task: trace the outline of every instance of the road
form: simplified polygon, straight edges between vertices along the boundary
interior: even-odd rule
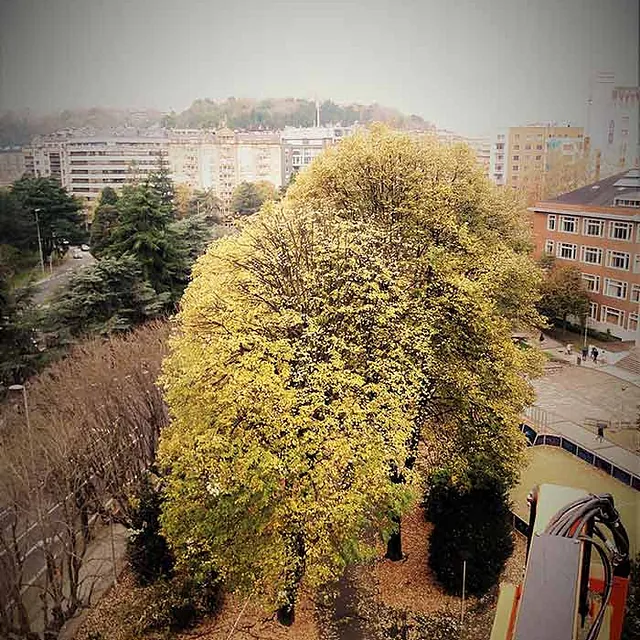
[[[87,251],[80,251],[80,249],[72,246],[63,259],[53,270],[53,274],[34,284],[34,290],[33,303],[37,306],[47,306],[54,294],[68,283],[72,275],[91,265],[95,262],[95,258]],[[77,252],[81,257],[77,259],[72,257]]]

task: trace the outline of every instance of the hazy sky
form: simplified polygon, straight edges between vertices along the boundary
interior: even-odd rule
[[[584,122],[590,69],[614,71],[619,85],[638,85],[638,0],[116,0],[0,0],[0,110],[28,107],[37,112],[101,105],[184,109],[197,97],[317,97],[342,102],[379,102],[467,134],[489,133],[498,127],[545,120]]]

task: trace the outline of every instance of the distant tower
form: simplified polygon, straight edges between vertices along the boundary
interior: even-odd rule
[[[316,121],[315,125],[316,127],[320,127],[320,104],[317,98],[317,96],[315,100],[316,112]]]

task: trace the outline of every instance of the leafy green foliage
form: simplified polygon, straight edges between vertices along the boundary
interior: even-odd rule
[[[552,321],[557,319],[566,323],[569,315],[574,316],[582,321],[589,312],[589,296],[582,279],[580,269],[572,266],[554,265],[543,282],[541,289],[542,294],[539,305],[540,312]]]
[[[169,228],[174,235],[179,245],[185,248],[188,262],[192,264],[199,256],[203,254],[207,246],[218,234],[217,228],[212,224],[211,219],[206,213],[190,215],[189,217],[180,219],[171,224]]]
[[[92,253],[95,257],[99,258],[103,256],[108,250],[113,241],[114,232],[117,228],[120,221],[120,214],[117,207],[113,204],[100,204],[95,211],[91,229],[90,241]]]
[[[489,481],[469,489],[454,485],[447,473],[437,475],[431,479],[427,503],[427,516],[434,525],[429,544],[429,563],[440,582],[448,592],[459,595],[462,591],[463,563],[466,560],[466,590],[469,594],[482,595],[496,585],[506,562],[513,551],[511,516],[503,483]]]
[[[170,578],[172,574],[173,560],[165,539],[160,532],[160,524],[159,520],[162,500],[160,491],[153,486],[150,478],[147,474],[140,484],[137,498],[138,506],[132,517],[133,529],[130,533],[127,543],[127,558],[130,566],[139,584],[144,586],[162,578]]]
[[[142,271],[143,278],[148,281],[158,294],[168,293],[168,300],[174,304],[179,298],[187,280],[188,267],[186,260],[185,250],[170,227],[171,214],[149,182],[135,185],[127,185],[123,189],[118,202],[119,222],[110,234],[110,241],[103,254],[109,257],[120,257],[127,255],[135,258]]]
[[[239,215],[249,215],[258,211],[265,200],[264,193],[259,190],[256,184],[247,182],[241,182],[235,189],[232,196],[230,207],[232,212]]]
[[[161,315],[168,300],[168,295],[158,296],[146,280],[141,267],[133,256],[125,255],[119,258],[105,258],[73,276],[68,287],[55,302],[52,313],[52,320],[59,331],[75,336],[87,333],[105,334],[115,331],[126,331],[147,320]]]
[[[24,210],[22,204],[18,199],[15,193],[7,189],[0,189],[0,228],[2,231],[2,245],[10,245],[20,252],[37,250],[37,235],[35,223],[35,217]]]
[[[411,462],[427,435],[450,457],[452,473],[470,483],[476,468],[496,467],[511,483],[522,461],[524,442],[518,428],[520,412],[533,396],[527,379],[540,365],[537,353],[518,349],[511,340],[512,327],[520,322],[540,322],[534,307],[540,275],[527,254],[529,243],[517,208],[486,181],[468,149],[442,147],[376,128],[352,137],[322,155],[296,181],[281,204],[268,203],[244,225],[239,235],[213,244],[197,264],[181,305],[179,334],[175,336],[162,380],[173,419],[161,441],[161,463],[168,471],[162,526],[179,564],[194,573],[218,570],[228,589],[251,592],[276,608],[291,603],[300,584],[317,587],[337,578],[348,563],[373,554],[375,534],[387,538],[395,520],[416,502],[416,477]]]
[[[40,178],[24,177],[13,184],[12,191],[22,208],[25,216],[34,221],[33,225],[35,230],[35,216],[37,212],[44,256],[48,257],[56,249],[61,249],[63,240],[77,244],[85,240],[86,236],[83,218],[78,201],[68,194],[54,178]]]
[[[20,383],[36,371],[40,363],[41,355],[37,345],[35,328],[37,324],[37,318],[32,310],[29,289],[14,289],[9,282],[9,273],[0,260],[0,395],[4,389],[12,384]]]
[[[169,217],[175,217],[175,201],[175,188],[171,178],[168,163],[163,155],[158,155],[158,165],[157,170],[150,174],[147,180],[148,184],[158,197],[163,210]]]

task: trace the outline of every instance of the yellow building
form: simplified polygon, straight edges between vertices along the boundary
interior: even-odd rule
[[[526,175],[547,173],[553,170],[555,165],[564,162],[573,162],[582,156],[583,150],[584,131],[582,127],[548,125],[544,124],[508,128],[507,143],[505,149],[507,153],[505,161],[506,167],[506,184],[514,188],[520,187]]]

